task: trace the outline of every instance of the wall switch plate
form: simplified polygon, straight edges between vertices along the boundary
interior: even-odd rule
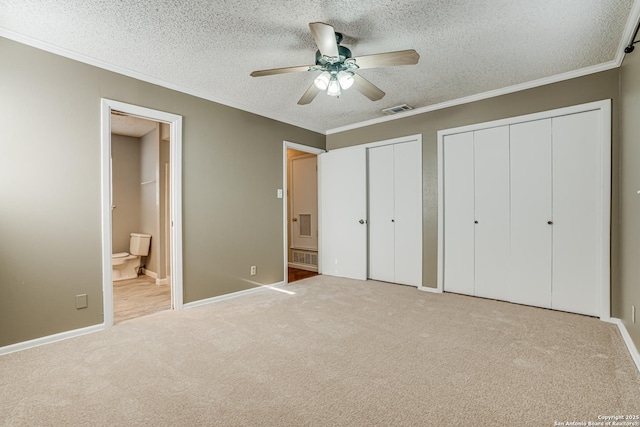
[[[282,199],[283,197],[283,190],[281,189],[277,189],[277,198]]]
[[[87,294],[79,294],[81,295],[76,295],[76,309],[80,309],[87,308],[88,305],[87,300]]]
[[[251,266],[250,270],[250,274],[253,276],[257,274],[257,267],[255,266]]]

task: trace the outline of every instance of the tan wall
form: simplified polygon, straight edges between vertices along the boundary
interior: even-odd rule
[[[422,134],[423,144],[423,281],[425,286],[436,287],[437,279],[437,131],[445,129],[521,115],[605,99],[613,99],[613,158],[618,160],[618,69],[596,74],[458,106],[412,116],[397,120],[364,127],[327,136],[327,146],[328,150],[415,134]],[[616,160],[614,160],[613,198],[614,218],[617,214],[617,196],[618,186]],[[617,226],[613,230],[612,261],[616,264],[618,235]],[[613,283],[613,301],[620,297],[617,285],[617,271],[614,264]]]
[[[116,207],[112,212],[112,253],[129,252],[130,232],[140,232],[140,217],[139,213],[140,197],[140,139],[131,137],[112,134],[111,146],[112,164],[112,202]]]
[[[183,209],[184,301],[188,302],[254,287],[250,281],[272,283],[283,280],[282,199],[276,199],[276,189],[282,186],[282,154],[283,139],[324,149],[325,137],[316,133],[110,72],[0,38],[0,118],[3,133],[0,139],[0,320],[0,346],[102,323],[100,101],[102,97],[168,112],[183,115]],[[88,308],[75,309],[75,294],[88,294]],[[258,275],[250,278],[250,265],[258,265]]]
[[[620,108],[621,112],[620,129],[621,136],[620,159],[619,218],[620,238],[619,243],[620,275],[620,282],[617,291],[617,304],[615,308],[616,316],[622,319],[637,348],[640,348],[640,194],[636,194],[640,187],[640,55],[637,49],[634,53],[626,55],[620,73]],[[632,323],[631,306],[636,306],[636,324]]]

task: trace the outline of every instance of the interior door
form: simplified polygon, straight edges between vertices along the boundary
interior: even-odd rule
[[[473,131],[445,136],[443,145],[444,155],[444,287],[444,291],[474,295],[474,182]]]
[[[509,126],[503,126],[474,132],[475,222],[475,295],[487,298],[500,299],[506,299],[508,295],[509,224]]]
[[[552,144],[551,119],[547,119],[510,125],[510,164],[511,186],[510,251],[509,300],[513,302],[547,308],[551,308],[552,251]]]
[[[369,183],[369,278],[376,280],[391,282],[395,282],[395,238],[394,223],[395,219],[394,208],[394,145],[385,146],[368,149]]]
[[[351,147],[327,152],[318,156],[318,167],[320,174],[319,190],[321,203],[320,212],[322,218],[321,237],[321,251],[320,263],[322,274],[365,280],[367,276],[367,253],[366,158],[366,149],[362,147]]]
[[[291,171],[292,181],[291,185],[292,215],[291,221],[292,239],[292,244],[293,248],[317,251],[318,234],[317,205],[317,159],[315,155],[300,157],[291,159]]]

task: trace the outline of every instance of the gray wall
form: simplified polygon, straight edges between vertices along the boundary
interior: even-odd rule
[[[129,252],[129,238],[131,232],[140,232],[140,144],[140,139],[126,136],[112,134],[111,146],[112,162],[112,202],[116,207],[112,212],[112,253]]]
[[[637,192],[640,187],[640,54],[637,49],[634,53],[626,55],[620,73],[620,103],[621,115],[620,125],[621,135],[620,164],[619,173],[620,177],[619,202],[620,214],[618,218],[620,233],[619,246],[620,270],[615,313],[617,317],[621,318],[635,343],[637,348],[640,348],[640,196]],[[631,310],[633,304],[636,308],[636,324],[632,323]]]
[[[110,72],[0,38],[0,121],[3,132],[0,142],[0,334],[0,346],[102,323],[100,136],[100,101],[102,97],[183,115],[183,211],[184,301],[188,302],[254,287],[252,282],[273,283],[284,279],[282,201],[276,198],[276,189],[282,186],[282,149],[283,139],[324,149],[325,137],[316,133]],[[75,294],[88,294],[88,308],[75,309]],[[250,265],[258,265],[258,275],[250,277]]]
[[[437,287],[437,131],[444,129],[510,117],[605,99],[613,99],[613,118],[612,122],[614,171],[613,182],[613,219],[618,216],[617,206],[619,182],[617,177],[618,147],[618,68],[604,72],[484,100],[356,129],[327,136],[327,150],[334,149],[414,134],[423,134],[423,251],[424,257],[423,280],[424,286]],[[613,301],[619,301],[620,292],[617,269],[618,228],[615,222],[612,234],[612,258],[613,266],[612,281]],[[614,303],[614,315],[621,314]]]

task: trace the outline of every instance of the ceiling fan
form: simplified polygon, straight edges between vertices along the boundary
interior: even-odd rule
[[[320,91],[326,91],[329,96],[339,96],[341,92],[353,86],[360,92],[372,101],[376,101],[385,96],[384,92],[366,79],[354,72],[358,69],[374,68],[388,66],[417,64],[420,55],[413,49],[363,56],[354,58],[348,48],[340,45],[344,35],[335,31],[333,26],[319,22],[309,23],[310,30],[318,48],[315,65],[309,65],[254,71],[249,75],[256,77],[306,71],[322,71],[298,102],[299,105],[310,104]]]

